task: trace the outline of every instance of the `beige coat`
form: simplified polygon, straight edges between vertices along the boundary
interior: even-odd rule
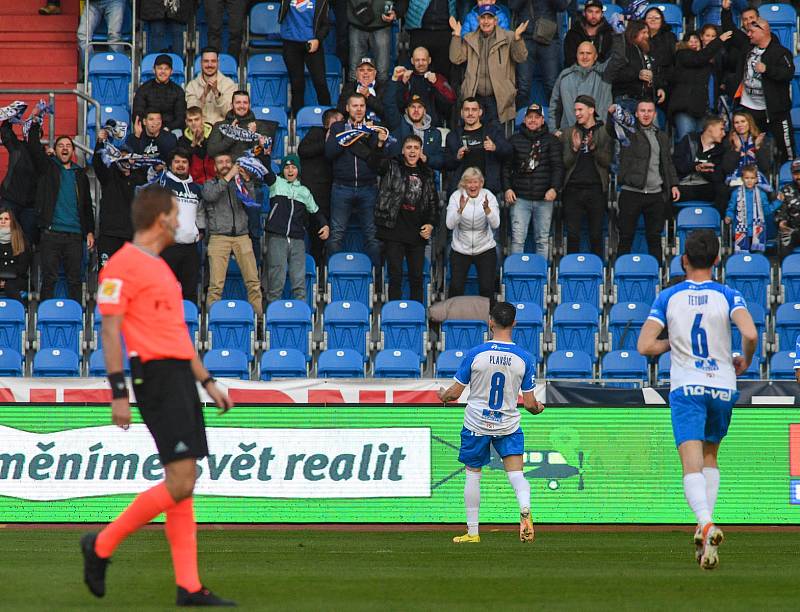
[[[232,109],[232,93],[238,89],[236,83],[231,79],[218,71],[217,76],[217,88],[220,93],[218,97],[210,92],[203,101],[202,97],[205,91],[206,82],[202,73],[188,83],[185,88],[187,108],[195,106],[202,108],[204,121],[213,125],[220,121],[224,120],[227,114]]]
[[[515,99],[516,95],[515,74],[516,65],[524,61],[528,55],[526,46],[523,40],[515,40],[514,32],[497,27],[495,31],[495,41],[489,50],[489,72],[500,120],[504,122],[515,118]],[[449,54],[450,61],[454,64],[467,63],[461,90],[461,99],[475,95],[477,87],[478,65],[480,58],[480,30],[468,34],[463,38],[451,35]]]

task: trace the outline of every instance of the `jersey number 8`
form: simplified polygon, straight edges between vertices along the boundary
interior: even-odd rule
[[[505,380],[505,375],[501,372],[497,372],[492,375],[488,403],[490,409],[495,410],[499,408],[503,405],[503,396]]]

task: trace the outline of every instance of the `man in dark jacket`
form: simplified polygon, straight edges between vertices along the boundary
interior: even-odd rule
[[[800,159],[792,161],[791,168],[792,182],[783,186],[777,196],[782,203],[781,207],[775,212],[775,221],[778,225],[779,235],[779,253],[781,261],[800,244]]]
[[[423,47],[414,48],[411,58],[413,69],[408,69],[399,66],[395,68],[391,79],[400,91],[401,99],[398,103],[401,107],[406,106],[415,95],[422,100],[434,126],[440,125],[440,119],[448,117],[456,100],[456,93],[443,74],[436,73],[430,70],[431,58],[427,49]],[[384,96],[388,95],[384,91]]]
[[[233,125],[259,134],[265,137],[274,138],[278,127],[277,121],[257,120],[251,109],[249,93],[243,90],[235,91],[232,98],[233,107],[224,120],[214,125],[207,142],[207,154],[214,158],[221,153],[229,153],[234,161],[247,151],[255,146],[256,142],[252,140],[242,140],[227,136],[221,131],[222,125]]]
[[[506,202],[511,205],[511,253],[523,253],[529,227],[532,220],[536,253],[548,259],[553,204],[562,186],[563,176],[563,165],[561,147],[558,139],[549,132],[543,116],[542,107],[532,103],[527,109],[523,125],[509,140],[513,153],[511,157],[503,166],[503,186]]]
[[[147,111],[143,120],[137,116],[134,121],[133,132],[127,136],[124,147],[134,153],[153,156],[165,161],[177,145],[177,138],[170,132],[164,129],[160,112],[155,111]]]
[[[604,71],[604,79],[612,84],[614,103],[621,106],[630,113],[635,113],[638,100],[653,100],[660,104],[665,100],[664,82],[654,59],[650,53],[650,41],[647,25],[641,21],[630,21],[623,35],[614,35],[612,55]]]
[[[575,64],[578,46],[583,42],[592,42],[597,52],[598,62],[602,63],[610,57],[612,50],[612,38],[613,32],[609,24],[603,15],[603,3],[599,0],[588,0],[584,6],[584,11],[581,17],[573,20],[572,25],[564,39],[564,69]]]
[[[721,17],[721,32],[732,31],[732,36],[725,44],[726,51],[730,57],[730,62],[736,69],[725,76],[725,90],[733,96],[741,82],[741,76],[744,71],[744,64],[751,47],[748,32],[751,24],[759,19],[760,15],[757,7],[748,7],[741,11],[741,27],[738,27],[734,21],[731,5],[731,0],[722,0]]]
[[[446,137],[445,168],[449,171],[448,194],[455,191],[463,173],[468,167],[476,167],[483,173],[485,180],[485,188],[496,194],[502,190],[502,164],[513,155],[513,149],[505,137],[503,127],[495,121],[486,125],[482,124],[483,110],[477,98],[464,98],[461,107],[461,116],[463,124],[451,130]]]
[[[643,100],[636,105],[636,129],[630,136],[628,145],[620,147],[618,181],[621,188],[618,204],[619,255],[630,253],[639,217],[644,214],[646,236],[649,253],[662,262],[661,235],[664,227],[666,198],[671,195],[671,201],[677,201],[680,196],[677,175],[670,156],[670,140],[665,132],[658,129],[654,123],[656,116],[655,102]]]
[[[367,118],[373,115],[383,120],[383,87],[386,81],[377,81],[377,72],[374,60],[369,57],[362,57],[356,66],[354,79],[344,83],[342,90],[337,102],[337,108],[342,114],[346,114],[346,107],[351,94],[358,93],[364,96],[367,102]]]
[[[0,206],[9,208],[20,225],[29,243],[34,242],[34,236],[36,225],[36,215],[34,205],[36,190],[36,183],[33,165],[29,152],[14,132],[10,121],[5,121],[0,124],[0,140],[8,151],[9,155],[6,175],[0,186]]]
[[[705,118],[702,133],[692,132],[683,137],[674,148],[673,160],[679,179],[681,201],[701,200],[713,203],[722,215],[727,208],[729,191],[726,182],[726,174],[723,161],[725,150],[722,144],[725,134],[725,125],[721,117],[711,117]]]
[[[95,222],[89,183],[85,170],[73,162],[74,144],[68,136],[59,136],[55,142],[55,155],[48,156],[40,142],[41,126],[34,122],[30,129],[27,145],[38,179],[36,197],[36,210],[41,236],[40,244],[42,275],[41,300],[52,299],[61,264],[63,264],[67,280],[69,298],[82,303],[81,279],[83,270],[82,264],[84,245],[91,250],[94,246],[94,228]]]
[[[156,57],[154,65],[155,78],[145,82],[137,90],[134,97],[132,111],[132,117],[144,118],[147,112],[154,111],[161,113],[163,124],[168,130],[181,132],[185,127],[186,102],[185,93],[182,88],[170,79],[173,71],[172,58],[166,54],[162,54]]]

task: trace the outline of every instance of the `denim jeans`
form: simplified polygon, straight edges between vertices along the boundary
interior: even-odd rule
[[[77,32],[78,43],[80,50],[80,65],[83,70],[84,55],[87,45],[87,41],[91,41],[94,33],[100,23],[101,19],[105,19],[108,33],[108,43],[121,42],[121,33],[125,11],[128,10],[128,0],[91,0],[87,5],[81,16]],[[116,52],[124,52],[125,48],[119,45],[112,45],[112,50]],[[88,39],[87,36],[87,19],[88,21]]]
[[[544,88],[544,100],[534,100],[541,105],[548,106],[554,85],[559,73],[559,65],[561,57],[561,48],[560,41],[557,37],[547,45],[541,45],[529,38],[524,39],[528,52],[527,60],[517,66],[516,74],[517,86],[516,105],[518,109],[528,106],[531,102],[534,67],[538,65]]]
[[[351,80],[356,81],[355,72],[361,57],[372,57],[376,62],[377,80],[383,82],[387,81],[390,75],[391,27],[386,27],[371,31],[361,30],[351,24],[349,34],[349,75]]]
[[[523,253],[530,222],[533,221],[534,229],[534,239],[536,246],[536,253],[547,259],[551,232],[550,232],[553,209],[553,202],[544,200],[538,201],[529,200],[518,197],[511,208],[511,233],[512,237],[511,248],[511,253]]]
[[[675,134],[676,141],[679,141],[686,135],[693,132],[701,132],[704,119],[702,118],[695,118],[686,113],[676,113],[673,118],[673,122],[675,127]]]
[[[330,256],[343,250],[343,242],[351,214],[355,208],[361,226],[366,251],[376,268],[380,267],[380,244],[376,237],[376,229],[374,221],[374,205],[378,198],[377,186],[352,187],[333,183],[331,195],[331,234],[327,245],[328,255]]]

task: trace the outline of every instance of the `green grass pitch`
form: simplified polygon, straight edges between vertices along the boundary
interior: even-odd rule
[[[726,610],[797,610],[800,591],[800,556],[797,533],[786,531],[743,532],[730,528],[720,552],[721,566],[714,572],[702,572],[694,562],[691,534],[687,528],[660,531],[574,532],[539,529],[534,545],[522,545],[514,532],[484,528],[480,545],[453,545],[449,538],[462,532],[456,526],[452,531],[374,532],[295,530],[291,531],[204,529],[198,533],[201,577],[218,594],[238,600],[242,610],[342,610],[346,611],[423,610]],[[82,582],[82,562],[78,544],[80,529],[18,529],[0,529],[0,609],[11,611],[112,610],[171,610],[175,593],[167,543],[160,528],[137,533],[122,544],[108,570],[107,596],[101,601],[91,597]]]

